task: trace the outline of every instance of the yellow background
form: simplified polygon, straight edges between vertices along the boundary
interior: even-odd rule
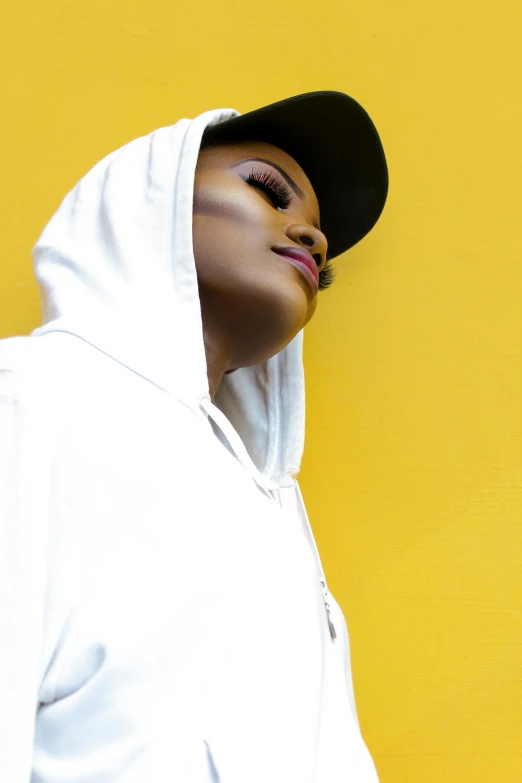
[[[39,323],[39,303],[29,249],[67,191],[101,157],[134,137],[211,108],[232,107],[242,112],[300,92],[326,88],[349,92],[367,108],[382,134],[390,169],[390,196],[382,218],[371,235],[337,262],[338,282],[324,294],[306,337],[308,424],[302,486],[331,588],[344,609],[351,635],[355,689],[362,729],[383,783],[520,783],[522,779],[522,250],[521,227],[522,189],[522,5],[518,2],[410,2],[403,0],[221,2],[28,0],[5,5],[0,33],[2,66],[1,191],[0,337],[29,331]]]

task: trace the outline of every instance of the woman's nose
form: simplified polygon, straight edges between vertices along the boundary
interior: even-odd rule
[[[313,255],[318,267],[322,268],[326,261],[327,243],[326,238],[322,232],[314,227],[303,224],[288,227],[287,234],[293,241],[305,247]]]

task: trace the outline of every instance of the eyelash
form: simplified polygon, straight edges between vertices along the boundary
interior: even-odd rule
[[[331,260],[327,258],[325,265],[319,273],[319,290],[324,290],[330,287],[334,283],[336,276],[336,272]]]
[[[259,187],[270,197],[273,202],[275,207],[279,207],[285,209],[289,207],[293,200],[292,193],[288,187],[271,173],[258,169],[252,169],[247,177],[243,178],[247,183]],[[335,270],[330,259],[327,258],[326,264],[319,274],[319,290],[324,290],[332,285],[335,279]]]
[[[268,172],[256,169],[252,169],[245,181],[253,185],[260,187],[272,200],[275,206],[284,209],[288,208],[292,202],[293,198],[290,189],[281,181],[272,174]]]

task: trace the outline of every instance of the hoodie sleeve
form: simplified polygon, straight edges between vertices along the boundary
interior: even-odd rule
[[[44,452],[48,450],[44,435],[45,424],[35,428],[34,414],[22,391],[22,377],[13,371],[0,369],[0,780],[12,783],[26,783],[30,780],[35,717],[37,708],[43,644],[46,580],[46,489]]]

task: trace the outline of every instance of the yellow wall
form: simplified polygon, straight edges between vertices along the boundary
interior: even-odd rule
[[[290,95],[318,88],[348,91],[367,107],[381,132],[389,160],[391,189],[384,216],[370,236],[338,262],[338,282],[322,299],[307,336],[308,430],[302,485],[331,587],[344,609],[351,632],[356,695],[363,732],[377,764],[382,783],[520,783],[522,779],[522,231],[522,175],[521,4],[515,0],[490,2],[348,0],[178,3],[168,0],[29,1],[5,6],[0,33],[2,66],[1,191],[0,336],[27,332],[39,323],[39,302],[29,254],[34,241],[66,192],[100,157],[134,137],[210,108],[233,106],[242,112]]]

